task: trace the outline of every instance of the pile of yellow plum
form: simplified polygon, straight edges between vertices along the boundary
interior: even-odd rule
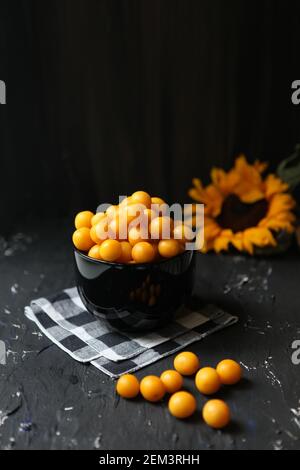
[[[139,393],[147,400],[151,402],[157,402],[163,399],[166,393],[171,395],[168,402],[168,407],[171,414],[177,418],[182,419],[190,417],[196,410],[197,405],[194,395],[188,391],[182,390],[183,382],[183,376],[190,376],[195,375],[195,384],[198,391],[207,396],[213,395],[219,391],[222,385],[233,385],[240,381],[242,374],[241,366],[235,361],[230,359],[223,360],[218,364],[216,368],[208,367],[200,368],[200,362],[198,358],[194,353],[186,351],[177,355],[174,360],[174,370],[167,370],[162,373],[160,377],[152,375],[146,376],[139,382],[137,378],[131,374],[126,374],[120,377],[117,383],[116,390],[121,397],[129,399],[137,397]],[[206,402],[202,410],[202,416],[207,425],[213,428],[218,429],[224,428],[230,421],[231,418],[229,406],[222,400],[218,399],[211,399]]]
[[[191,229],[179,222],[175,224],[173,219],[165,213],[166,203],[160,198],[150,196],[147,192],[139,191],[124,199],[119,205],[113,205],[107,208],[105,212],[94,213],[89,211],[85,211],[78,213],[75,219],[75,226],[76,230],[73,234],[73,245],[93,259],[121,263],[146,263],[155,262],[161,259],[171,258],[185,251],[185,243],[187,239],[191,240],[192,236]],[[134,223],[139,216],[140,224]]]

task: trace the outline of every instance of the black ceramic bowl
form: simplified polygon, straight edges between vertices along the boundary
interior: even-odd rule
[[[120,264],[95,260],[74,249],[78,292],[85,306],[89,311],[118,330],[131,331],[152,330],[164,325],[169,321],[190,296],[192,292],[194,275],[194,251],[187,251],[173,258],[150,264]]]

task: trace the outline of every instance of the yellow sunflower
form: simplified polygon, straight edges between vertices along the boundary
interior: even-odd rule
[[[295,229],[295,216],[292,211],[296,204],[291,194],[287,193],[290,186],[274,174],[270,174],[263,178],[262,173],[267,169],[267,164],[257,161],[251,166],[243,154],[236,159],[234,167],[228,172],[218,168],[213,168],[211,172],[211,184],[204,187],[199,179],[193,179],[193,187],[189,191],[190,197],[196,201],[204,204],[204,245],[201,251],[205,253],[211,250],[216,252],[227,251],[232,247],[241,252],[247,252],[252,255],[257,251],[267,248],[278,247],[278,233],[292,234]]]

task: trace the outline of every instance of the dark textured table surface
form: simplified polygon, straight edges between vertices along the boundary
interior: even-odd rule
[[[24,307],[32,299],[73,285],[73,270],[71,246],[67,235],[68,229],[61,221],[37,228],[33,226],[0,240],[0,271],[1,275],[0,294],[0,340],[5,343],[6,355],[1,357],[0,372],[0,449],[155,449],[300,449],[300,366],[292,363],[293,342],[300,339],[300,255],[292,252],[280,258],[255,260],[241,257],[198,255],[196,293],[205,300],[216,303],[239,317],[239,323],[189,347],[201,357],[202,365],[214,365],[221,359],[227,357],[237,358],[244,367],[244,378],[239,385],[225,389],[218,395],[227,400],[232,410],[233,421],[225,431],[213,431],[202,422],[199,411],[189,420],[179,421],[169,415],[166,403],[153,405],[140,400],[130,401],[118,400],[114,391],[114,382],[93,367],[76,362],[41,335],[36,326],[24,317]],[[174,358],[170,357],[139,371],[138,377],[151,373],[157,374],[171,365]],[[206,400],[198,394],[199,409]],[[192,379],[187,379],[187,388],[193,389]]]

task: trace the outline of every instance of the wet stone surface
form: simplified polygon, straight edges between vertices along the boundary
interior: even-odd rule
[[[200,410],[206,399],[197,393],[198,411],[193,417],[183,422],[170,417],[165,403],[154,405],[139,399],[130,402],[116,399],[113,381],[92,366],[79,364],[48,341],[24,315],[24,307],[30,300],[73,285],[73,263],[71,245],[64,224],[58,221],[38,229],[20,230],[8,237],[0,237],[0,271],[1,275],[0,298],[0,449],[179,449],[300,449],[300,366],[292,363],[293,342],[300,339],[299,254],[292,252],[281,258],[255,260],[238,256],[198,256],[197,269],[196,293],[202,301],[216,303],[239,317],[239,323],[191,346],[201,359],[203,365],[215,365],[220,359],[231,357],[240,361],[244,368],[244,378],[238,386],[223,389],[217,396],[225,399],[231,407],[233,420],[225,431],[212,431],[201,421]],[[139,378],[149,373],[160,374],[162,370],[172,367],[173,358],[169,357],[138,372]],[[193,379],[186,379],[186,389],[194,391]]]

